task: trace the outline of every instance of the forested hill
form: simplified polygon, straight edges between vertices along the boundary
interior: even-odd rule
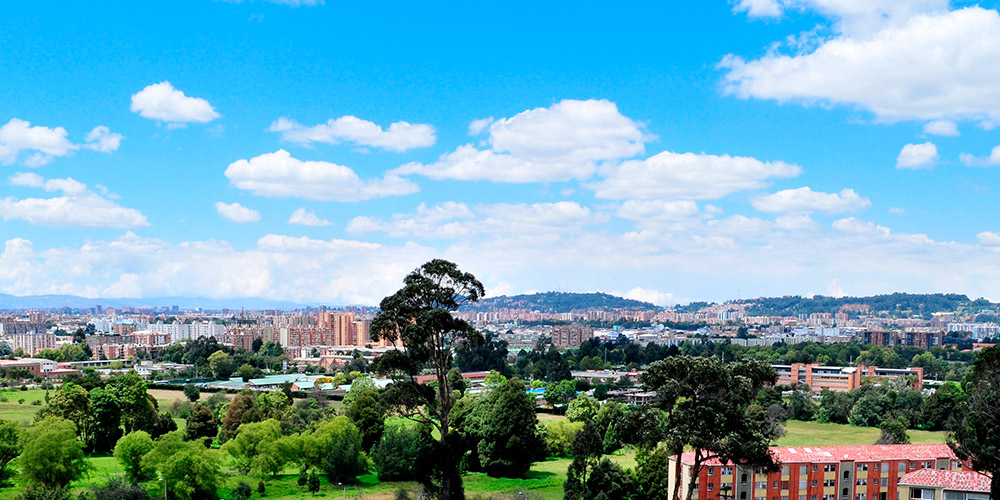
[[[547,292],[523,295],[493,297],[484,299],[474,304],[468,304],[461,310],[478,311],[484,311],[507,308],[514,309],[524,309],[536,311],[543,313],[565,313],[575,310],[593,309],[598,310],[612,310],[616,309],[637,310],[657,310],[662,309],[653,304],[636,300],[619,297],[604,293],[584,293]]]
[[[789,316],[800,314],[823,313],[836,313],[844,306],[867,305],[872,313],[884,312],[896,317],[919,316],[927,316],[936,312],[947,312],[970,309],[974,311],[993,308],[995,305],[984,299],[971,300],[964,294],[917,294],[895,293],[867,297],[842,297],[838,298],[818,295],[811,298],[795,296],[749,299],[740,302],[748,305],[746,311],[747,315],[766,315]]]

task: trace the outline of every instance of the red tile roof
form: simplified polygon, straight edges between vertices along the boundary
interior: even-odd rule
[[[952,471],[932,469],[922,469],[904,475],[900,480],[900,484],[914,486],[922,486],[964,491],[981,492],[990,492],[991,480],[990,476],[971,471]]]
[[[878,445],[854,446],[821,446],[799,447],[770,447],[777,462],[786,463],[834,463],[842,461],[867,462],[874,462],[886,460],[912,460],[917,461],[941,458],[956,458],[947,444],[936,444]],[[694,453],[690,451],[682,454],[682,462],[686,464],[693,464],[694,458]],[[722,465],[718,460],[712,460],[705,465]]]

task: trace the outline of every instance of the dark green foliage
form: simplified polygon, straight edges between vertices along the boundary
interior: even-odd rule
[[[879,438],[875,444],[907,444],[911,441],[906,431],[908,426],[908,422],[905,418],[897,416],[888,416],[882,419],[880,427],[881,433]]]
[[[544,442],[540,442],[535,433],[538,421],[534,411],[535,405],[532,397],[526,393],[523,382],[515,378],[505,382],[489,394],[486,400],[487,408],[479,429],[477,449],[480,465],[489,476],[514,477],[522,477],[530,468],[532,462],[546,458],[541,454],[545,448]]]
[[[144,431],[135,431],[120,438],[114,448],[114,456],[121,465],[130,481],[138,483],[152,478],[155,472],[151,464],[145,462],[143,457],[154,448],[153,442],[148,433]]]
[[[309,492],[315,495],[319,491],[320,487],[320,480],[319,476],[315,470],[309,473],[306,483]]]
[[[497,308],[524,308],[546,313],[564,313],[582,309],[619,310],[659,310],[662,309],[650,303],[615,296],[603,293],[546,292],[523,295],[491,297],[483,300],[479,303],[464,306],[461,310],[489,310]]]
[[[671,452],[678,453],[687,447],[694,451],[692,474],[697,477],[706,461],[714,459],[746,466],[773,469],[776,465],[769,449],[770,442],[783,431],[780,420],[783,412],[776,414],[760,406],[755,397],[763,387],[774,384],[777,374],[770,365],[755,360],[743,360],[725,365],[717,358],[678,356],[654,363],[643,373],[641,380],[646,387],[656,390],[667,419],[666,442]],[[690,499],[693,492],[693,481],[689,486],[686,498]],[[675,476],[675,485],[679,488],[680,478]]]
[[[210,445],[211,440],[218,434],[218,424],[214,414],[208,407],[200,404],[196,404],[187,420],[185,431],[185,436],[187,440],[207,439]]]
[[[461,440],[451,434],[449,417],[455,401],[446,379],[453,362],[452,349],[481,344],[484,338],[469,323],[450,314],[464,304],[478,301],[485,293],[483,285],[471,274],[460,271],[455,264],[444,260],[436,259],[426,263],[406,276],[403,288],[380,301],[380,311],[373,320],[371,330],[373,340],[385,339],[402,341],[406,351],[392,350],[376,359],[373,367],[376,372],[405,378],[391,385],[383,401],[394,410],[414,417],[421,405],[432,418],[422,418],[424,422],[436,427],[441,437],[440,453],[437,457],[440,473],[440,497],[444,500],[464,498],[459,464],[462,457]],[[411,378],[423,367],[427,367],[437,377],[437,388],[429,391]]]
[[[836,313],[844,304],[868,304],[873,311],[885,311],[894,317],[918,315],[928,315],[935,312],[953,311],[970,303],[968,296],[957,294],[918,294],[894,293],[867,297],[839,297],[815,296],[808,298],[793,296],[755,299],[751,301],[752,305],[746,311],[748,315],[762,315],[791,316],[821,312]]]
[[[461,372],[470,372],[495,370],[504,375],[509,376],[510,372],[507,362],[508,344],[505,340],[498,339],[492,334],[487,333],[484,338],[484,343],[477,345],[464,345],[456,349],[456,363]]]
[[[95,500],[150,500],[151,496],[147,490],[141,486],[122,477],[112,477],[105,486],[94,488],[92,491]]]
[[[186,398],[187,397],[189,401],[194,402],[198,401],[200,397],[200,389],[193,384],[189,383],[184,385],[183,391]]]
[[[849,415],[848,420],[851,425],[866,427],[874,427],[878,426],[884,417],[889,413],[892,408],[892,404],[887,395],[879,391],[873,391],[868,394],[863,396],[854,403]]]
[[[573,459],[567,471],[567,479],[564,484],[564,499],[569,500],[589,500],[597,493],[590,490],[588,486],[591,471],[597,464],[603,450],[603,445],[599,431],[593,421],[587,421],[582,429],[576,434],[571,447],[571,452]]]
[[[147,460],[156,464],[166,482],[169,493],[178,500],[214,500],[218,498],[217,490],[223,479],[220,467],[221,461],[217,451],[207,449],[200,443],[180,441],[179,431],[166,435],[158,441],[153,451],[147,456]]]
[[[351,419],[361,432],[362,440],[362,446],[364,450],[371,450],[374,445],[381,439],[384,429],[385,410],[376,398],[377,394],[367,393],[363,393],[355,399],[351,405],[347,408],[346,416]]]
[[[244,481],[240,481],[236,488],[233,489],[229,497],[233,500],[249,500],[252,495],[252,490],[249,484]]]
[[[91,449],[96,452],[108,452],[123,434],[121,429],[122,411],[122,405],[114,389],[97,387],[90,390],[91,424],[92,428],[91,439]]]
[[[220,436],[223,440],[227,440],[235,434],[239,426],[244,420],[244,414],[247,413],[253,414],[253,410],[257,409],[257,403],[252,394],[244,392],[234,397],[229,406],[223,421]],[[251,419],[247,419],[247,421],[258,421]]]
[[[70,492],[67,488],[61,487],[48,487],[37,485],[29,485],[25,490],[14,496],[14,500],[70,500],[71,496]]]
[[[15,474],[10,466],[11,462],[19,456],[21,452],[21,445],[20,440],[21,426],[15,422],[6,420],[0,420],[0,488]]]
[[[971,460],[973,470],[992,473],[991,498],[1000,498],[1000,346],[993,346],[980,351],[963,385],[968,398],[961,410],[961,418],[949,440],[950,445],[960,459]]]
[[[587,490],[595,500],[632,500],[635,489],[635,479],[631,472],[624,469],[605,457],[594,466],[587,480]]]
[[[640,500],[671,500],[671,491],[668,486],[670,471],[670,454],[665,447],[660,446],[649,450],[640,449],[636,457],[637,465],[635,476],[636,480],[636,492],[635,497]]]
[[[425,482],[429,476],[431,464],[425,459],[433,454],[435,445],[428,426],[413,427],[404,425],[387,429],[372,455],[373,461],[378,472],[379,481],[414,481]]]
[[[265,496],[266,490],[266,486],[264,481],[260,479],[257,486],[257,490],[259,494],[261,497]]]

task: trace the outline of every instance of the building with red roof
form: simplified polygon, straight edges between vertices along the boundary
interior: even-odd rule
[[[979,472],[930,469],[922,469],[904,475],[899,482],[900,499],[939,500],[989,500],[991,485],[991,476]]]
[[[962,469],[963,465],[946,444],[911,445],[827,446],[799,447],[772,447],[771,451],[781,470],[774,472],[711,460],[704,464],[695,480],[693,500],[894,500],[907,498],[897,497],[899,480],[910,472],[927,469],[950,471]],[[691,482],[695,456],[693,452],[685,452],[680,457],[682,469],[682,492],[686,492]],[[670,468],[673,472],[678,456],[673,456]],[[675,479],[671,472],[669,487],[673,490]]]

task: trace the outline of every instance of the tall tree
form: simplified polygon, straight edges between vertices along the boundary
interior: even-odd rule
[[[1000,499],[1000,346],[993,346],[980,351],[963,383],[968,399],[961,411],[961,419],[954,432],[949,437],[949,443],[959,458],[971,461],[974,470],[992,475],[990,496],[992,500]]]
[[[10,463],[19,456],[21,452],[20,439],[21,426],[15,422],[7,420],[0,420],[0,486],[3,486],[9,478],[13,476],[13,472],[9,467]]]
[[[154,445],[150,435],[144,431],[135,431],[120,438],[114,448],[114,456],[122,466],[129,480],[135,483],[145,481],[154,476],[156,470],[148,463],[144,463],[143,457],[153,449]]]
[[[481,345],[484,338],[467,322],[450,314],[465,303],[478,301],[485,293],[483,285],[471,274],[460,271],[454,263],[436,259],[422,265],[404,278],[404,286],[394,294],[384,298],[380,304],[380,311],[373,320],[371,329],[374,340],[401,341],[406,349],[389,351],[376,360],[375,371],[402,377],[387,389],[385,400],[401,412],[416,420],[436,427],[441,438],[437,462],[441,466],[440,495],[443,500],[463,499],[464,494],[459,466],[462,455],[461,440],[451,432],[449,416],[455,401],[447,380],[447,374],[452,365],[454,349],[461,345]],[[434,375],[437,382],[437,389],[416,383],[415,376],[426,367]]]
[[[483,419],[477,448],[480,465],[489,476],[522,477],[528,472],[533,461],[544,459],[545,443],[540,440],[536,434],[537,421],[534,399],[526,393],[523,382],[517,378],[508,380],[487,396],[487,410]]]
[[[692,475],[697,478],[707,461],[717,459],[724,463],[733,463],[746,466],[776,468],[775,462],[769,450],[770,441],[784,430],[755,400],[759,390],[766,385],[773,385],[778,377],[772,366],[759,361],[749,360],[726,364],[714,357],[679,356],[652,363],[640,378],[645,386],[656,390],[668,422],[666,443],[672,454],[680,454],[685,448],[693,451]],[[675,488],[672,498],[680,500],[681,460],[677,460],[675,468]],[[684,496],[690,500],[694,492],[693,480]]]
[[[49,417],[37,422],[22,434],[22,452],[18,461],[20,472],[26,483],[51,488],[64,488],[71,482],[81,477],[91,467],[83,452],[84,444],[76,438],[75,425],[71,421],[56,417]]]

